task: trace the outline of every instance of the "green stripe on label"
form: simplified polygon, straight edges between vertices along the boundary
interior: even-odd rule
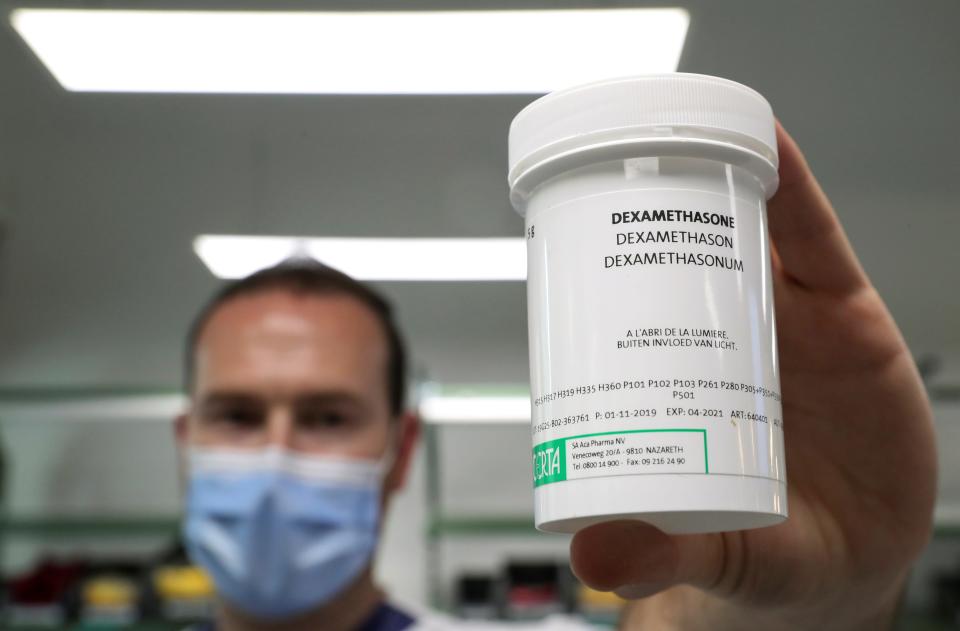
[[[585,434],[552,440],[536,445],[533,449],[533,473],[535,487],[551,483],[567,480],[566,461],[566,441],[592,437],[652,433],[701,433],[703,438],[704,460],[704,474],[710,474],[707,438],[707,431],[703,429],[685,429],[658,429],[615,431]],[[579,475],[575,479],[581,479]]]
[[[533,468],[534,486],[557,482],[566,480],[566,439],[558,439],[539,444],[533,448]]]

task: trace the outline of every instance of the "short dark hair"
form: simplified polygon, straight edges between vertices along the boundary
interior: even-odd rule
[[[184,372],[186,390],[191,393],[193,389],[195,356],[199,338],[205,326],[217,309],[235,298],[272,290],[283,290],[295,295],[325,296],[338,295],[351,297],[359,301],[375,315],[383,328],[388,346],[388,363],[387,370],[390,411],[395,415],[402,412],[405,405],[407,361],[405,347],[394,317],[391,305],[382,295],[367,285],[331,267],[309,259],[293,259],[257,272],[240,280],[227,284],[211,297],[192,322],[186,340]]]

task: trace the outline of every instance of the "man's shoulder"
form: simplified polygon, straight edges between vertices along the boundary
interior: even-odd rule
[[[538,621],[523,622],[473,620],[461,619],[435,612],[421,612],[416,618],[416,622],[409,631],[597,631],[602,628],[589,623],[581,618],[567,615],[553,615]]]
[[[358,627],[355,631],[408,631],[417,627],[417,619],[405,609],[396,606],[390,603],[384,602],[377,607],[365,621]],[[191,625],[182,631],[216,631],[217,627],[213,620]]]
[[[385,603],[377,611],[358,631],[595,631],[606,628],[596,626],[574,616],[562,615],[554,615],[535,622],[516,622],[461,619],[434,611]],[[204,622],[187,627],[182,631],[217,631],[214,622]]]
[[[414,628],[416,623],[415,617],[402,608],[388,602],[383,602],[367,619],[367,620],[358,627],[357,631],[404,631]]]

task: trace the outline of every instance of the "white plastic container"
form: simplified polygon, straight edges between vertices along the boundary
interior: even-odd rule
[[[778,185],[775,125],[771,107],[761,95],[739,83],[703,75],[671,74],[608,80],[553,93],[533,102],[516,116],[509,131],[509,181],[513,206],[525,217],[528,248],[528,306],[532,404],[535,523],[540,530],[570,533],[592,523],[621,518],[640,518],[670,533],[716,532],[773,525],[787,518],[785,467],[766,204]]]

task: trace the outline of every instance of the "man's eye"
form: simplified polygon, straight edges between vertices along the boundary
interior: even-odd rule
[[[228,424],[235,427],[243,429],[252,429],[260,425],[262,420],[262,416],[258,411],[249,409],[239,408],[225,408],[214,412],[213,419],[218,422]]]
[[[311,429],[333,429],[345,426],[349,423],[349,419],[347,415],[339,411],[333,410],[303,410],[298,413],[297,421],[301,426]]]

